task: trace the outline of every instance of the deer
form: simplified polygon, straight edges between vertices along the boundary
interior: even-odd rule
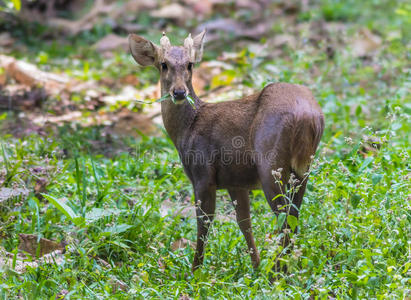
[[[173,46],[164,32],[158,45],[136,34],[130,34],[128,38],[131,55],[140,66],[156,66],[160,74],[161,96],[171,96],[161,103],[161,113],[165,129],[177,150],[185,172],[192,184],[194,192],[197,226],[197,241],[192,267],[193,272],[203,264],[205,247],[210,226],[214,218],[216,206],[216,190],[226,189],[235,207],[236,219],[240,229],[245,238],[253,267],[257,269],[260,263],[260,256],[255,243],[251,225],[249,192],[254,189],[262,189],[265,197],[271,209],[277,217],[281,212],[298,218],[308,179],[307,174],[323,133],[324,125],[324,116],[320,107],[310,90],[305,86],[288,83],[272,83],[267,85],[260,91],[237,100],[213,103],[200,100],[193,89],[192,80],[194,65],[202,60],[206,31],[204,30],[193,38],[190,33],[181,46]],[[291,177],[300,184],[292,199],[285,196],[284,190]],[[286,220],[283,226],[285,234],[282,239],[283,246],[287,248],[290,242],[290,226]],[[286,271],[286,266],[281,266],[277,259],[273,266],[274,272]],[[280,185],[273,174],[281,178]]]

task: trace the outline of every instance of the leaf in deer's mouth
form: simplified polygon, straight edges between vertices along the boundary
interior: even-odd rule
[[[174,104],[175,102],[174,98],[168,93],[167,93],[160,98],[155,101],[156,102],[161,102],[165,100],[166,100],[171,96],[171,100],[172,100]]]
[[[152,104],[155,102],[159,103],[163,101],[168,99],[170,96],[170,94],[168,93],[164,95],[160,98],[154,101],[150,102],[142,100],[138,100],[136,99],[133,101],[139,102],[137,103]],[[175,103],[174,99],[175,98],[171,97],[173,102]]]
[[[157,100],[154,102],[161,102],[168,99],[170,97],[173,103],[176,104],[176,101],[172,94],[167,93]],[[195,110],[195,102],[193,98],[189,95],[188,96],[187,94],[186,99]]]
[[[193,98],[188,94],[187,94],[186,98],[187,100],[194,109],[195,109],[195,103]]]

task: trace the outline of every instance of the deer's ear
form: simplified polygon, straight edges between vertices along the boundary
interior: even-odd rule
[[[205,39],[206,30],[203,30],[203,31],[193,38],[193,46],[195,50],[195,62],[200,62],[202,58]]]
[[[131,33],[128,37],[130,51],[133,57],[138,64],[145,66],[154,65],[157,60],[158,56],[158,47],[151,42],[139,36]]]

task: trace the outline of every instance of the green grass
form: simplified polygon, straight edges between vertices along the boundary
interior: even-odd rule
[[[269,282],[273,259],[280,249],[276,244],[278,224],[261,191],[252,192],[252,221],[257,246],[261,253],[262,262],[258,271],[253,271],[243,236],[233,218],[215,220],[206,250],[204,266],[195,273],[190,273],[194,250],[189,247],[172,251],[171,244],[182,238],[192,241],[196,238],[196,218],[161,213],[160,207],[167,198],[177,205],[188,197],[193,202],[191,185],[184,173],[176,151],[168,137],[107,138],[102,127],[61,127],[47,138],[34,134],[20,138],[2,134],[0,138],[0,187],[25,187],[31,192],[27,198],[16,197],[0,204],[0,246],[10,253],[17,254],[18,233],[28,233],[68,243],[63,262],[44,264],[19,273],[12,267],[2,267],[0,278],[0,294],[3,299],[53,299],[64,290],[68,291],[67,299],[125,299],[162,298],[177,299],[184,294],[195,299],[270,299],[275,298],[316,299],[405,299],[410,297],[411,275],[410,122],[411,103],[410,99],[411,77],[409,62],[410,43],[402,39],[385,40],[391,30],[401,29],[406,22],[399,17],[393,22],[390,14],[386,19],[372,20],[372,16],[382,14],[382,8],[357,21],[356,5],[324,0],[311,14],[325,14],[326,19],[347,21],[349,35],[365,24],[383,23],[386,27],[378,27],[386,45],[373,57],[366,59],[352,57],[349,48],[336,49],[335,57],[329,60],[321,50],[307,46],[271,60],[261,60],[249,51],[243,51],[234,67],[240,83],[257,88],[271,81],[285,81],[304,84],[310,87],[323,108],[326,120],[325,132],[313,166],[299,221],[299,232],[293,236],[296,244],[290,254],[284,257],[290,273],[280,274],[274,283]],[[126,54],[119,54],[103,66],[103,59],[94,53],[88,58],[86,42],[103,34],[98,32],[79,39],[73,48],[51,50],[44,45],[43,54],[27,53],[27,59],[59,70],[78,74],[80,79],[134,73],[142,78],[141,86],[156,82],[154,70],[133,69]],[[218,192],[217,215],[231,215],[233,210],[226,192]],[[61,62],[64,51],[71,52],[69,62],[79,53],[81,63],[77,66]],[[16,117],[12,112],[1,114],[0,124]]]

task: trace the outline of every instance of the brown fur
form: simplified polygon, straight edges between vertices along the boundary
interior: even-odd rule
[[[285,189],[276,183],[271,171],[281,169],[281,179],[286,185],[291,173],[295,174],[301,185],[293,200],[292,205],[286,212],[298,217],[298,210],[301,204],[307,181],[305,176],[323,133],[324,119],[321,109],[308,89],[303,86],[286,83],[276,83],[266,86],[262,91],[241,99],[217,103],[204,103],[196,95],[191,84],[192,72],[188,70],[189,56],[185,48],[173,46],[165,52],[150,54],[149,57],[161,57],[162,61],[153,58],[153,64],[160,70],[162,94],[172,93],[175,86],[183,87],[195,101],[195,109],[186,100],[175,104],[170,100],[162,101],[162,114],[165,127],[178,151],[186,173],[193,184],[197,206],[197,218],[198,228],[197,249],[193,264],[193,271],[203,262],[204,245],[210,223],[214,217],[216,189],[227,189],[235,205],[239,226],[246,239],[254,268],[258,266],[260,259],[252,236],[248,192],[252,189],[262,187],[270,207],[277,214],[284,210],[283,206],[290,205],[284,197],[276,197]],[[135,40],[140,43],[142,38],[131,36],[130,43],[133,55],[138,63],[142,52],[136,48]],[[143,52],[150,48],[159,50],[151,42],[147,41],[141,48]],[[226,160],[225,153],[231,153],[231,161]],[[288,238],[285,234],[284,247],[288,245]],[[167,70],[163,70],[162,63],[167,63]],[[197,51],[202,51],[199,46],[197,37]],[[143,57],[143,64],[149,59]]]

